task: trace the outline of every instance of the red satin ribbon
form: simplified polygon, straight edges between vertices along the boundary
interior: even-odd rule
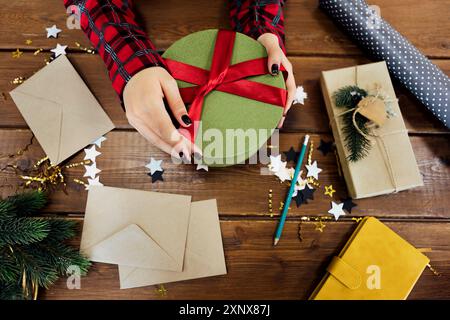
[[[188,113],[194,124],[199,121],[200,122],[204,99],[209,92],[216,90],[232,94],[282,107],[286,105],[287,90],[268,85],[247,80],[245,78],[269,73],[267,67],[267,58],[260,58],[230,65],[233,51],[236,32],[225,30],[219,30],[217,36],[210,71],[170,59],[164,59],[169,71],[175,79],[197,85],[193,87],[180,88],[180,93],[184,102],[191,105]],[[195,139],[195,134],[194,125],[187,128],[193,143]]]

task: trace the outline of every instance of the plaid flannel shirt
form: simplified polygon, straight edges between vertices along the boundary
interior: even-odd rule
[[[155,66],[164,66],[163,60],[141,26],[137,23],[131,0],[64,0],[65,8],[71,8],[72,12],[79,14],[81,27],[105,63],[112,81],[113,87],[121,98],[124,87],[133,75],[145,68]],[[230,16],[230,22],[233,29],[257,39],[261,34],[269,32],[275,34],[279,38],[280,46],[284,49],[284,19],[283,12],[284,0],[229,0]]]

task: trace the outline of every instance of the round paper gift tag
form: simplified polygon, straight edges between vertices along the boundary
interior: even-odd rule
[[[266,142],[272,134],[283,114],[283,108],[279,106],[254,100],[228,93],[213,90],[205,96],[203,105],[200,124],[197,130],[195,142],[203,151],[203,163],[209,166],[226,166],[245,162],[249,157],[249,163],[256,163],[257,152]],[[177,41],[164,52],[163,57],[207,70],[210,69],[217,34],[218,30],[214,29],[193,33]],[[230,65],[267,56],[265,48],[255,40],[237,32]],[[285,89],[285,82],[282,74],[275,76],[269,74],[245,78],[248,80]],[[193,84],[177,80],[178,86],[182,88],[193,86]],[[267,150],[261,150],[267,154]]]

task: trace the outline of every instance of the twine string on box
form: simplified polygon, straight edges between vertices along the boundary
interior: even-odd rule
[[[353,125],[358,132],[360,134],[366,138],[371,141],[372,144],[376,144],[381,152],[383,161],[389,174],[389,177],[395,193],[399,191],[397,175],[392,165],[392,161],[390,155],[389,148],[388,148],[384,139],[387,136],[404,133],[409,133],[406,129],[395,130],[387,133],[382,134],[368,133],[364,133],[358,125],[356,121],[356,114],[363,108],[367,106],[367,104],[376,99],[378,99],[381,93],[380,86],[376,86],[377,90],[371,101],[366,102],[366,104],[352,108],[340,113],[334,115],[333,120],[337,126],[337,119],[348,113],[353,112],[352,119]],[[355,73],[354,82],[357,87],[359,87],[358,82],[358,66],[354,66]],[[383,101],[394,101],[394,99],[386,99]]]

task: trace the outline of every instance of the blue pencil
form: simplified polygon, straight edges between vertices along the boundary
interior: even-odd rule
[[[309,139],[309,135],[305,135],[304,141],[302,146],[301,151],[296,164],[294,175],[292,179],[290,188],[288,193],[283,207],[283,211],[279,221],[275,235],[274,242],[274,246],[276,246],[281,236],[285,222],[288,211],[289,206],[292,199],[292,195],[295,189],[296,182],[298,178],[300,170],[304,157]]]

